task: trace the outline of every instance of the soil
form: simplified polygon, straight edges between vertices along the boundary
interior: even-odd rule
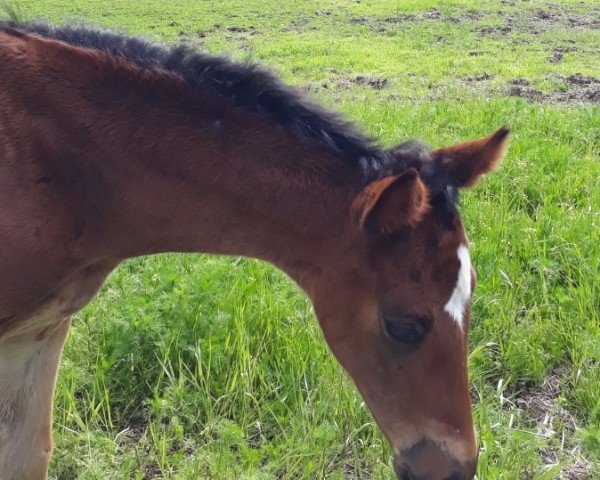
[[[162,471],[159,466],[154,460],[150,465],[146,466],[143,479],[146,480],[150,480],[158,478],[160,478],[162,474]]]
[[[562,104],[585,103],[596,104],[600,104],[600,78],[582,75],[580,72],[567,77],[559,76],[558,78],[564,81],[565,88],[548,93],[545,93],[530,86],[528,79],[519,78],[512,81],[508,88],[508,95],[522,97],[529,101]]]
[[[479,28],[475,31],[481,36],[490,35],[505,35],[512,32],[513,28],[506,26],[508,27],[485,27]]]
[[[388,87],[390,84],[387,78],[361,74],[352,76],[348,75],[342,75],[337,78],[330,81],[312,82],[300,88],[305,91],[316,91],[326,89],[332,89],[343,90],[350,89],[357,85],[367,87],[376,90],[382,90]]]
[[[422,12],[407,14],[399,14],[395,16],[381,19],[372,17],[358,16],[350,17],[349,22],[352,24],[367,25],[379,32],[385,32],[396,25],[406,23],[412,23],[424,21],[443,21],[453,23],[460,23],[464,21],[475,21],[481,19],[485,13],[473,13],[467,12],[461,15],[455,16],[444,16],[439,8],[436,7],[426,12]]]
[[[508,32],[515,30],[523,31],[535,35],[546,32],[557,27],[572,28],[600,29],[600,8],[592,8],[589,16],[569,11],[566,7],[553,4],[546,4],[543,9],[539,9],[531,11],[526,10],[505,12],[499,11],[500,15],[505,21]]]
[[[591,471],[592,465],[588,460],[581,457],[577,457],[574,462],[569,465],[565,467],[561,471],[561,475],[560,480],[592,480]]]
[[[478,82],[491,79],[496,75],[490,74],[487,72],[483,72],[482,74],[463,77],[462,80],[467,83]]]
[[[591,480],[591,462],[579,455],[576,448],[570,448],[570,440],[577,428],[577,423],[575,417],[561,405],[561,398],[562,386],[567,380],[569,369],[565,366],[559,366],[549,372],[540,385],[533,389],[525,389],[517,397],[515,401],[516,406],[525,412],[526,417],[537,430],[537,435],[544,438],[553,437],[560,428],[564,436],[564,451],[554,448],[546,448],[538,452],[543,462],[547,465],[555,465],[565,461],[567,452],[570,463],[561,469],[559,480]]]
[[[385,32],[397,29],[400,24],[429,21],[458,23],[473,22],[473,31],[482,36],[504,36],[519,32],[537,35],[555,28],[588,29],[600,29],[600,7],[591,7],[589,14],[584,15],[568,7],[554,4],[545,4],[542,9],[514,9],[522,0],[502,0],[499,11],[466,12],[461,15],[447,16],[437,7],[424,12],[400,14],[386,18],[358,16],[350,17],[349,22],[356,25],[365,25],[379,32]],[[527,78],[516,78],[505,87],[495,87],[491,81],[495,76],[487,72],[468,76],[459,79],[475,94],[490,97],[498,94],[524,98],[531,102],[559,104],[563,105],[578,104],[600,104],[600,78],[584,76],[578,73],[570,76],[553,78],[563,84],[560,88],[551,92],[544,92],[532,86]],[[358,85],[380,91],[390,86],[388,78],[363,75],[336,74],[330,79],[305,85],[303,89],[310,91],[329,89],[348,90]],[[204,32],[198,32],[197,37],[202,38],[214,31],[223,29],[228,37],[237,41],[239,50],[252,50],[252,37],[260,33],[255,27],[248,27],[215,25]],[[577,51],[577,46],[566,44],[553,47],[547,58],[549,63],[558,63],[564,60],[565,55]],[[286,30],[306,30],[308,18],[303,16],[283,28]],[[496,14],[502,19],[504,24],[499,26],[481,26],[482,20],[490,14]],[[313,12],[313,16],[332,17],[335,11],[328,9],[321,9]],[[446,91],[445,86],[439,86],[432,98],[437,98]],[[486,55],[478,51],[469,51],[469,56]],[[436,43],[447,43],[445,37],[438,37]]]
[[[564,6],[553,4],[546,4],[543,9],[498,10],[497,13],[504,22],[502,26],[476,26],[473,31],[483,36],[492,35],[496,36],[509,34],[515,31],[537,35],[555,28],[600,29],[600,7],[592,7],[589,15],[584,15],[571,10]],[[350,17],[349,22],[352,24],[367,25],[379,32],[384,32],[399,24],[426,21],[438,21],[454,23],[471,22],[478,22],[491,12],[487,11],[475,12],[466,12],[459,15],[445,16],[438,7],[425,12],[402,14],[387,18],[380,18],[361,16]],[[516,7],[517,1],[502,1],[501,6],[506,7]]]
[[[357,469],[353,463],[345,463],[343,471],[344,471],[343,476],[344,480],[357,479],[361,479],[368,480],[371,478],[371,474],[369,470],[365,467],[361,466]]]
[[[357,75],[354,79],[350,79],[350,81],[359,85],[367,86],[374,89],[379,90],[387,87],[389,83],[387,78],[383,77],[376,77],[365,75]]]
[[[535,424],[538,425],[538,435],[545,437],[552,436],[555,432],[553,431],[556,421],[560,420],[562,425],[566,428],[569,433],[574,433],[576,426],[575,419],[570,413],[558,404],[561,392],[561,387],[570,370],[563,366],[559,366],[548,373],[540,385],[533,389],[528,388],[522,391],[515,401],[516,405],[527,413],[527,417]]]
[[[460,95],[464,96],[465,89],[469,94],[479,97],[490,98],[500,95],[518,97],[533,103],[546,103],[559,106],[582,105],[600,105],[600,78],[589,76],[584,76],[580,72],[567,77],[555,74],[546,76],[555,83],[562,83],[561,87],[549,92],[544,92],[532,86],[529,79],[521,77],[513,79],[508,85],[502,86],[492,83],[496,75],[485,72],[478,74],[462,77],[458,79],[464,85],[464,90],[460,90]],[[458,94],[451,84],[430,85],[430,94],[427,99],[433,101],[452,98]]]

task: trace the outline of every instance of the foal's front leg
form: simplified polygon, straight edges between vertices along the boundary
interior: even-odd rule
[[[42,331],[30,335],[0,340],[0,480],[34,480],[45,479],[52,449],[52,412],[53,396],[59,360],[71,321],[70,317]]]

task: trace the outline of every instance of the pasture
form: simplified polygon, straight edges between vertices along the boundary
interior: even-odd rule
[[[544,2],[519,0],[381,1],[168,1],[18,0],[18,14],[25,20],[44,18],[57,23],[82,21],[170,43],[186,41],[208,51],[264,63],[315,99],[343,113],[387,146],[414,137],[437,147],[484,135],[506,124],[513,134],[508,154],[498,171],[462,195],[461,208],[479,281],[474,297],[469,360],[474,417],[480,445],[478,479],[591,479],[600,477],[600,162],[600,9],[593,0]],[[55,399],[55,451],[50,470],[51,479],[387,479],[393,476],[389,447],[349,379],[329,353],[307,299],[285,275],[266,264],[250,259],[167,254],[128,261],[114,272],[96,300],[76,316],[63,357]]]

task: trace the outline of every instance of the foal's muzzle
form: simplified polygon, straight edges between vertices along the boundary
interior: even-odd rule
[[[450,454],[442,449],[434,442],[430,440],[423,440],[402,452],[394,458],[394,465],[397,476],[399,480],[471,480],[475,474],[477,462],[476,458],[465,463],[461,463]]]

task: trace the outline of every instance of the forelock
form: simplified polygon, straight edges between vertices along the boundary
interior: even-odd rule
[[[426,145],[416,140],[409,140],[384,151],[381,155],[376,158],[365,159],[361,164],[363,172],[363,177],[366,183],[381,179],[388,176],[397,175],[410,168],[420,171],[423,165],[431,161]]]

